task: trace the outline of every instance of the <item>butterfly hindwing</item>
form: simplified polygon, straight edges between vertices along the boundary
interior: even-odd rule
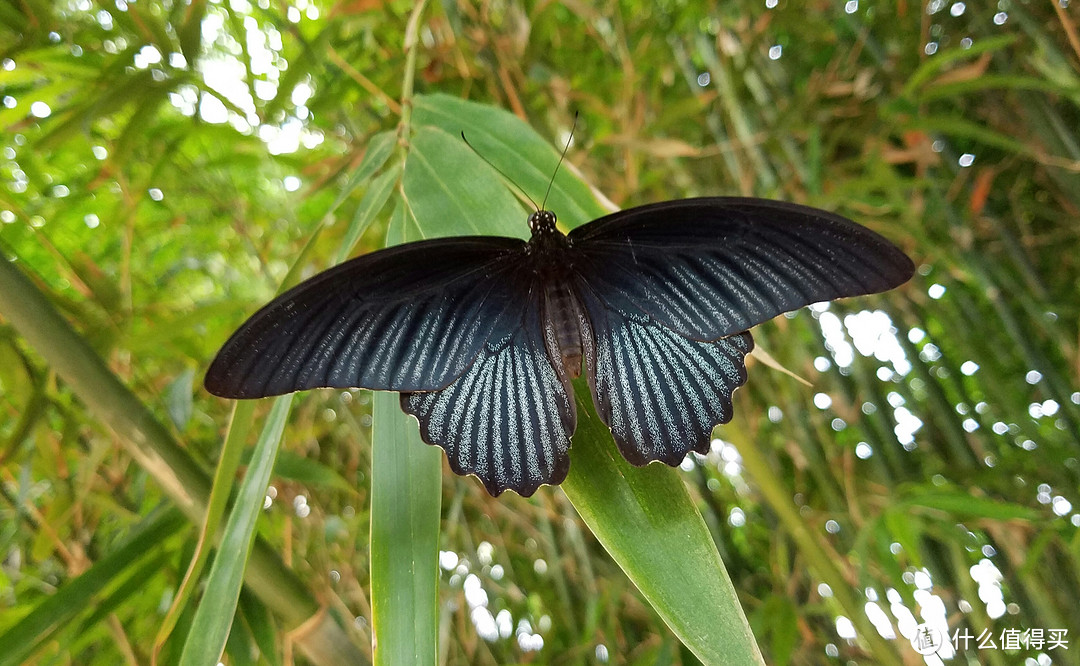
[[[901,251],[879,235],[840,216],[796,204],[745,198],[699,198],[660,203],[621,211],[574,229],[569,235],[576,254],[575,272],[622,309],[639,308],[654,320],[695,340],[712,340],[742,332],[777,315],[815,302],[888,290],[910,279],[915,266]]]
[[[459,475],[476,474],[493,497],[510,488],[523,496],[530,496],[540,485],[561,483],[569,468],[569,439],[576,426],[576,413],[569,382],[551,361],[546,350],[537,287],[519,290],[523,295],[517,327],[500,337],[489,339],[471,367],[447,387],[437,391],[402,393],[401,404],[404,411],[417,417],[423,440],[445,449],[451,469]]]
[[[714,425],[728,422],[732,416],[732,394],[747,378],[744,358],[754,346],[751,335],[745,332],[711,341],[693,340],[658,322],[640,310],[620,310],[586,285],[582,290],[584,304],[594,332],[585,345],[591,391],[598,414],[609,427],[622,455],[631,463],[639,466],[657,460],[672,466],[678,465],[690,450],[707,453]]]
[[[224,397],[255,398],[318,387],[358,387],[382,390],[429,390],[443,387],[469,367],[489,338],[503,335],[518,322],[504,316],[518,295],[509,292],[503,275],[517,267],[526,244],[520,240],[494,237],[464,237],[432,240],[400,245],[359,257],[324,272],[277,297],[247,321],[223,347],[209,369],[204,383],[210,392]]]

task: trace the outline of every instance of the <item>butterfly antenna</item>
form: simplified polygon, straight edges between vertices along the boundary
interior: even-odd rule
[[[564,159],[572,140],[576,127],[578,121],[579,113],[575,111],[574,121],[569,135],[559,160],[555,168],[548,187],[541,205],[541,210],[543,210],[550,192],[559,167]]]
[[[537,211],[541,210],[522,187],[517,184],[516,182],[489,160],[474,147],[469,143],[463,130],[461,136],[463,140],[470,149],[486,163],[494,169],[516,188],[525,198],[529,200]]]

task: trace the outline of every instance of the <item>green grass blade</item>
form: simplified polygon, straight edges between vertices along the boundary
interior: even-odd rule
[[[969,139],[990,146],[1018,154],[1028,154],[1031,150],[1030,146],[1025,142],[992,129],[981,123],[974,122],[958,117],[922,115],[918,117],[912,117],[904,120],[905,129],[917,129],[944,134],[952,138],[958,138]]]
[[[386,164],[390,157],[396,144],[396,130],[387,130],[374,135],[369,139],[364,155],[356,169],[349,177],[347,182],[343,185],[327,213],[331,214],[336,211],[345,200],[359,187]]]
[[[1080,98],[1080,89],[1061,84],[1056,82],[1025,75],[992,75],[988,74],[972,79],[945,83],[929,84],[918,94],[918,101],[923,102],[950,98],[956,96],[996,90],[1005,91],[1027,91],[1061,95],[1075,100]]]
[[[341,492],[351,495],[356,495],[358,491],[354,483],[349,481],[335,469],[312,458],[290,451],[284,450],[279,453],[273,473],[274,477],[301,483],[308,487],[318,487],[333,488]]]
[[[905,492],[901,492],[901,497],[895,505],[896,510],[904,508],[910,513],[917,509],[927,509],[939,512],[950,522],[958,518],[965,519],[987,519],[1001,521],[1008,521],[1012,520],[1034,522],[1046,518],[1045,511],[1011,502],[1005,502],[985,497],[973,496],[964,490],[928,492],[920,487],[915,487],[910,491],[910,496],[904,499]]]
[[[223,650],[237,605],[249,553],[255,536],[257,520],[262,510],[263,501],[292,400],[292,393],[276,399],[255,447],[252,465],[248,468],[227,523],[207,581],[206,594],[199,604],[180,662],[182,666],[201,666],[217,662]]]
[[[1001,35],[980,40],[967,47],[956,47],[939,52],[935,57],[924,60],[909,78],[903,89],[903,96],[908,97],[913,95],[918,88],[952,64],[964,60],[973,60],[985,53],[989,53],[1009,47],[1018,39],[1015,35]]]

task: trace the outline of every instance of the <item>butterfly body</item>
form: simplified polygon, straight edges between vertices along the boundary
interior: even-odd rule
[[[568,451],[577,417],[570,380],[585,373],[599,417],[608,425],[624,458],[639,466],[655,460],[676,466],[689,451],[707,452],[712,428],[732,418],[731,393],[746,381],[744,358],[754,346],[748,328],[813,302],[888,290],[910,279],[914,266],[902,252],[879,235],[834,214],[802,206],[758,199],[713,197],[666,202],[624,210],[562,233],[552,212],[538,211],[529,217],[531,238],[459,237],[409,243],[358,257],[316,276],[275,299],[246,322],[222,348],[204,380],[208,391],[224,397],[252,398],[317,387],[358,387],[401,392],[402,409],[418,418],[422,439],[443,448],[454,472],[478,476],[492,496],[510,488],[527,497],[542,484],[559,484],[569,469]]]
[[[564,373],[571,378],[580,377],[583,358],[583,338],[587,333],[588,322],[572,279],[574,255],[570,241],[556,226],[556,218],[553,212],[542,210],[531,215],[528,220],[532,235],[528,242],[527,255],[534,265],[537,281],[543,291],[542,309],[545,343],[551,364],[561,365]]]

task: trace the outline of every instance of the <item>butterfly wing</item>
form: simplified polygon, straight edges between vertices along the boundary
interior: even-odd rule
[[[797,205],[755,199],[707,198],[667,202],[618,212],[573,230],[568,236],[573,246],[572,266],[593,331],[585,350],[594,403],[625,457],[636,466],[657,460],[676,466],[690,450],[706,453],[712,428],[731,419],[733,391],[746,381],[744,358],[754,345],[748,329],[777,315],[814,302],[887,290],[909,280],[914,268],[910,260],[886,239],[837,215]]]
[[[708,451],[713,427],[732,418],[732,393],[747,380],[744,358],[754,346],[751,335],[746,332],[710,341],[693,340],[658,322],[639,309],[618,309],[586,284],[581,289],[583,302],[594,333],[584,341],[591,390],[598,415],[609,427],[622,455],[631,463],[640,466],[657,459],[671,466],[678,465],[690,450],[704,454]]]
[[[883,237],[838,215],[795,204],[748,198],[699,198],[660,203],[621,211],[574,229],[569,235],[576,254],[575,269],[610,305],[623,312],[638,308],[658,322],[690,339],[712,340],[742,332],[777,315],[815,302],[885,291],[908,281],[915,269],[910,259]]]
[[[514,271],[526,246],[522,240],[494,237],[463,237],[424,241],[395,246],[356,258],[319,274],[279,296],[245,322],[224,345],[206,373],[205,386],[212,394],[233,398],[257,398],[317,387],[350,387],[402,391],[431,390],[445,387],[471,365],[490,338],[503,339],[516,325],[515,297],[505,275]]]
[[[560,363],[553,363],[546,348],[540,303],[542,287],[527,269],[505,277],[517,296],[517,309],[511,318],[518,325],[488,339],[473,365],[447,387],[437,391],[402,393],[401,408],[418,419],[423,440],[445,449],[452,470],[459,475],[476,474],[493,497],[510,488],[526,498],[542,484],[560,484],[569,470],[568,442],[577,424],[571,386]]]

